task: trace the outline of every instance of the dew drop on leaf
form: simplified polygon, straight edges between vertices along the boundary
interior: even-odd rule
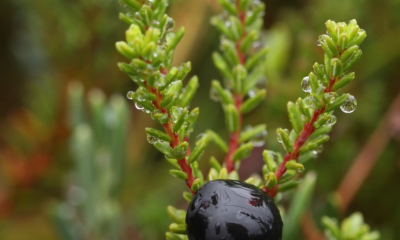
[[[341,105],[340,109],[345,113],[350,113],[354,112],[357,107],[357,101],[355,97],[351,95],[350,96],[346,102],[342,105]]]
[[[254,137],[252,140],[253,146],[256,147],[262,147],[265,143],[265,138],[267,134],[267,130],[265,130],[255,136]]]
[[[143,110],[144,107],[139,104],[135,102],[135,107],[139,110]]]
[[[155,137],[148,134],[147,135],[147,140],[150,144],[154,144],[159,141],[159,139]]]
[[[332,115],[331,114],[331,118],[326,122],[325,126],[333,126],[337,121],[337,120],[336,116]]]
[[[301,86],[303,91],[306,92],[310,93],[311,92],[311,88],[309,80],[309,77],[307,76],[303,78],[301,82]]]
[[[166,29],[167,31],[171,31],[173,30],[175,26],[175,22],[174,19],[173,19],[169,17],[167,20]]]
[[[128,91],[127,96],[128,99],[131,100],[132,100],[134,92],[132,91]]]
[[[210,97],[213,101],[217,102],[221,100],[220,99],[219,95],[217,91],[213,86],[210,90]]]

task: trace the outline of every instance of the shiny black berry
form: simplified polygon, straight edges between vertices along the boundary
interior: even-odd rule
[[[188,208],[186,218],[187,232],[189,240],[280,240],[282,237],[282,229],[283,225],[279,211],[271,198],[257,187],[243,182],[230,180],[215,180],[205,184],[198,190]]]

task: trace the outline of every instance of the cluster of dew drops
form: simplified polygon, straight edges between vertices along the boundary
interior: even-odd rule
[[[356,98],[352,95],[350,95],[346,102],[340,106],[340,109],[345,113],[350,113],[354,112],[357,107],[357,102]],[[310,83],[309,76],[307,76],[303,78],[301,82],[301,87],[304,92],[311,93],[311,88]],[[333,93],[326,93],[324,94],[329,94],[330,102],[331,103],[333,103],[335,100],[335,95],[334,97]]]

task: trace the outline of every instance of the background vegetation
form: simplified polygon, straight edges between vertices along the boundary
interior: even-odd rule
[[[115,92],[124,95],[135,86],[115,65],[121,59],[113,44],[123,38],[126,26],[118,20],[118,12],[122,10],[115,0],[86,1],[48,0],[35,1],[23,0],[2,0],[0,4],[0,68],[2,75],[0,86],[0,239],[12,240],[17,239],[63,239],[56,216],[61,202],[70,201],[71,174],[80,169],[74,161],[76,157],[69,144],[73,136],[73,127],[67,88],[72,81],[81,81],[86,92],[97,87],[108,96]],[[294,1],[267,0],[263,41],[271,48],[265,64],[267,95],[266,102],[246,118],[243,125],[268,123],[267,148],[275,148],[275,128],[289,126],[286,110],[287,100],[295,101],[301,94],[300,80],[309,73],[312,63],[323,60],[323,54],[316,44],[317,37],[325,30],[325,20],[346,21],[356,18],[360,26],[366,29],[368,36],[362,46],[363,56],[354,68],[357,80],[346,88],[358,99],[358,109],[351,116],[337,111],[339,119],[323,152],[305,168],[316,170],[318,179],[310,211],[317,225],[322,214],[343,217],[355,211],[361,211],[370,227],[381,231],[382,239],[389,240],[400,237],[400,187],[400,161],[399,157],[400,121],[400,103],[398,95],[400,88],[400,74],[398,70],[400,59],[400,2],[396,0],[380,1],[361,0],[345,1],[324,0]],[[130,101],[130,121],[125,127],[127,135],[125,152],[125,174],[118,175],[121,179],[120,190],[114,192],[121,212],[119,228],[120,239],[163,239],[169,223],[165,207],[170,204],[184,208],[186,201],[180,196],[185,184],[170,176],[163,156],[147,143],[144,128],[154,124],[147,115],[138,111]],[[214,0],[171,0],[169,13],[176,21],[177,26],[185,26],[187,33],[177,49],[175,60],[177,64],[190,60],[193,68],[192,74],[199,75],[200,87],[192,103],[201,110],[196,130],[200,132],[210,128],[226,136],[222,112],[219,105],[208,98],[211,80],[220,76],[211,62],[211,53],[218,48],[218,33],[209,23],[210,17],[220,10]],[[259,148],[243,163],[240,174],[243,179],[262,168],[261,152],[263,148]],[[355,159],[360,159],[361,164],[356,166],[350,181],[354,183],[357,176],[366,176],[357,192],[338,187]],[[217,150],[210,146],[199,165],[207,170],[209,155],[219,155]],[[338,194],[350,201],[344,212],[338,210]],[[67,209],[63,215],[67,220],[73,210]],[[86,93],[82,93],[87,100],[83,107],[91,107]],[[89,114],[83,121],[90,122],[94,117]],[[366,171],[367,166],[373,166],[372,171]],[[103,239],[93,234],[92,239]],[[366,151],[362,152],[367,143]]]

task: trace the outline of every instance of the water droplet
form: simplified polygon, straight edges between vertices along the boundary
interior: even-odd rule
[[[305,168],[300,168],[297,170],[299,173],[303,173],[305,170]]]
[[[326,102],[326,103],[331,104],[336,100],[337,94],[336,92],[327,92],[329,93],[324,93],[324,98]]]
[[[346,102],[340,107],[343,112],[346,113],[350,113],[354,112],[357,107],[357,101],[355,97],[351,95],[350,96]]]
[[[313,157],[315,160],[318,156],[318,152],[314,150],[313,152],[312,150]]]
[[[307,117],[306,116],[302,114],[301,116],[301,120],[304,122],[308,121],[307,120]]]
[[[306,92],[310,93],[311,92],[311,88],[309,78],[309,76],[307,76],[303,78],[301,82],[301,86],[303,91]]]
[[[136,102],[135,101],[135,106],[138,110],[142,110],[144,107]]]
[[[255,136],[254,137],[252,140],[253,146],[256,147],[262,147],[265,143],[265,138],[267,134],[267,130],[265,130]]]
[[[175,106],[173,106],[170,111],[171,117],[174,123],[177,119],[178,119],[181,114],[182,114],[183,108]]]
[[[159,141],[159,139],[151,135],[147,134],[147,140],[150,144],[154,144]]]
[[[210,97],[213,101],[217,102],[220,101],[220,97],[217,91],[214,87],[211,87],[210,92]]]
[[[334,125],[337,121],[337,120],[336,116],[332,115],[331,114],[331,118],[326,122],[325,126],[330,126]]]
[[[123,0],[119,0],[118,2],[121,7],[126,7],[127,6]]]
[[[128,91],[127,96],[128,99],[131,100],[132,100],[134,93],[133,91]]]
[[[303,100],[304,104],[308,107],[312,109],[318,109],[319,107],[318,101],[320,101],[313,96],[309,96],[304,99]]]
[[[258,92],[257,89],[253,89],[255,88],[251,89],[248,91],[248,96],[250,97],[254,97],[257,92]]]
[[[279,127],[276,132],[277,134],[277,139],[279,143],[282,143],[283,142],[281,134],[279,130]],[[289,134],[289,130],[287,129],[283,129],[287,134],[288,136]]]
[[[175,22],[174,19],[173,19],[169,17],[167,20],[166,27],[166,31],[171,31],[173,30],[175,26]]]

